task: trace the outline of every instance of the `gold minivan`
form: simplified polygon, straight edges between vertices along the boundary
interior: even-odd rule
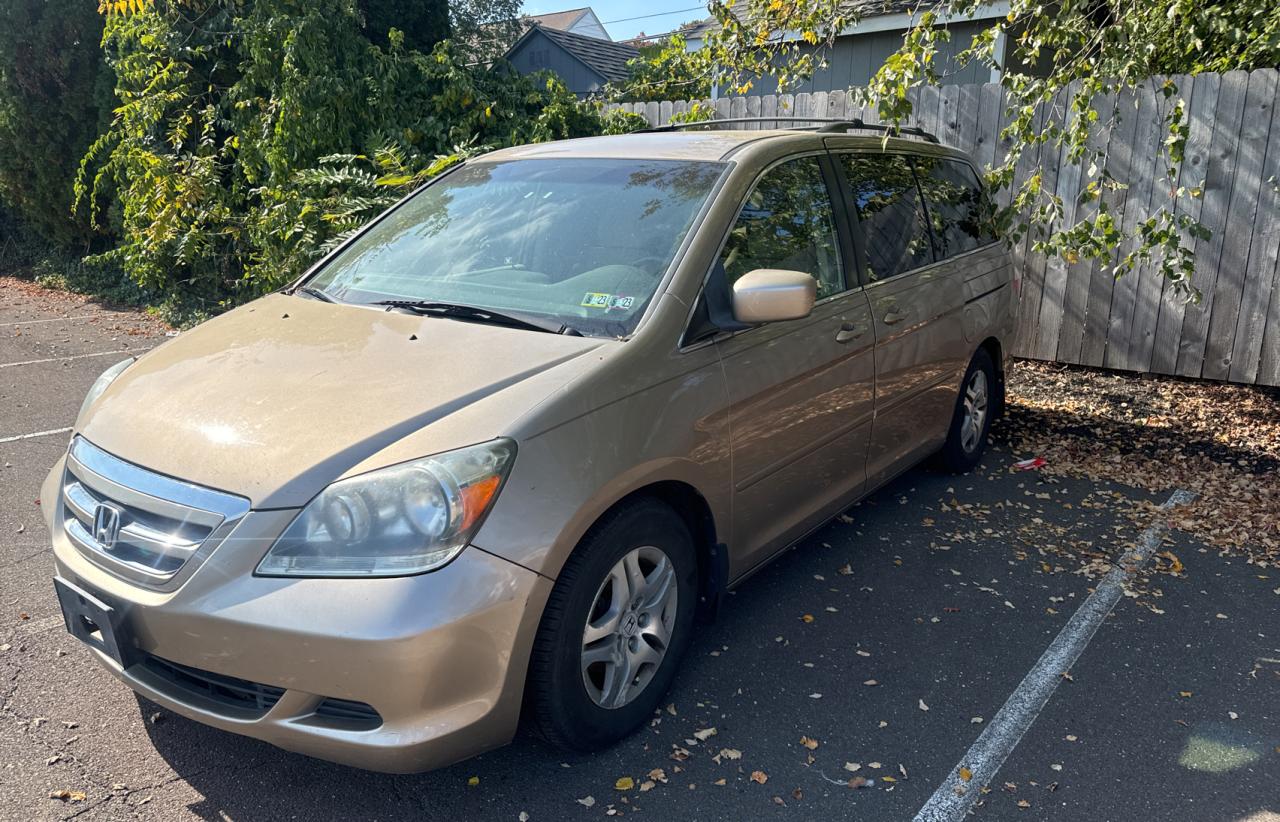
[[[101,375],[85,399],[68,448],[41,491],[56,560],[55,588],[69,629],[126,685],[178,714],[313,756],[385,772],[431,769],[509,742],[521,720],[551,742],[581,751],[611,744],[648,720],[671,683],[699,612],[713,612],[723,593],[850,504],[930,455],[957,472],[974,466],[1002,401],[1004,364],[1013,328],[1018,283],[971,161],[923,134],[887,137],[853,121],[799,129],[673,129],[507,148],[459,164],[389,210],[286,289],[233,310]]]

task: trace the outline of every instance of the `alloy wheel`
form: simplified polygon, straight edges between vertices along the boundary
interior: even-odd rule
[[[988,381],[985,371],[979,369],[974,371],[966,387],[963,400],[964,414],[961,426],[961,445],[966,454],[971,454],[979,445],[986,421],[988,410]]]
[[[583,631],[581,662],[583,682],[592,701],[605,709],[617,709],[629,704],[645,689],[660,666],[670,645],[678,608],[678,588],[674,565],[664,551],[654,546],[642,546],[632,550],[618,560],[598,588]]]

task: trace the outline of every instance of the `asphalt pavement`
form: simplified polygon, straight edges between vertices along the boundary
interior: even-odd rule
[[[1181,574],[1140,574],[1042,705],[1021,706],[1026,678],[1098,585],[1106,563],[1136,542],[1151,518],[1130,516],[1135,507],[1166,498],[1123,487],[1009,471],[1017,455],[996,446],[976,472],[963,478],[917,468],[806,540],[732,593],[718,621],[701,625],[665,708],[649,726],[607,752],[568,756],[524,735],[505,748],[437,772],[403,777],[368,773],[310,759],[191,722],[136,697],[97,665],[64,629],[51,585],[52,563],[36,496],[46,472],[64,449],[81,399],[97,374],[123,357],[165,341],[152,322],[73,299],[44,300],[24,290],[0,296],[0,819],[222,819],[584,819],[633,814],[642,819],[913,819],[946,780],[970,768],[974,744],[989,725],[1017,712],[1026,730],[1003,747],[990,785],[966,784],[977,819],[1178,819],[1275,822],[1280,809],[1280,572],[1219,556],[1176,531],[1163,536],[1158,550],[1183,564]]]

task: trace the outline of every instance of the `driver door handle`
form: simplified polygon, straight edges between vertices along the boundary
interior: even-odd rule
[[[865,334],[867,330],[865,326],[861,326],[854,323],[846,322],[841,325],[841,329],[836,336],[837,343],[847,343],[857,339]]]
[[[888,325],[892,325],[900,322],[904,320],[909,316],[908,312],[904,311],[891,310],[883,316],[883,322]]]

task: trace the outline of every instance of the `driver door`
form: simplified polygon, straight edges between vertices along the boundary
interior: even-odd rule
[[[832,171],[826,156],[810,155],[785,160],[767,170],[757,181],[729,235],[720,259],[728,286],[749,271],[761,268],[800,270],[818,280],[817,304],[808,318],[756,326],[718,340],[730,397],[734,500],[734,573],[753,567],[826,518],[862,487],[874,406],[873,326],[869,304],[858,282],[850,244],[838,228],[843,217],[833,206]]]

